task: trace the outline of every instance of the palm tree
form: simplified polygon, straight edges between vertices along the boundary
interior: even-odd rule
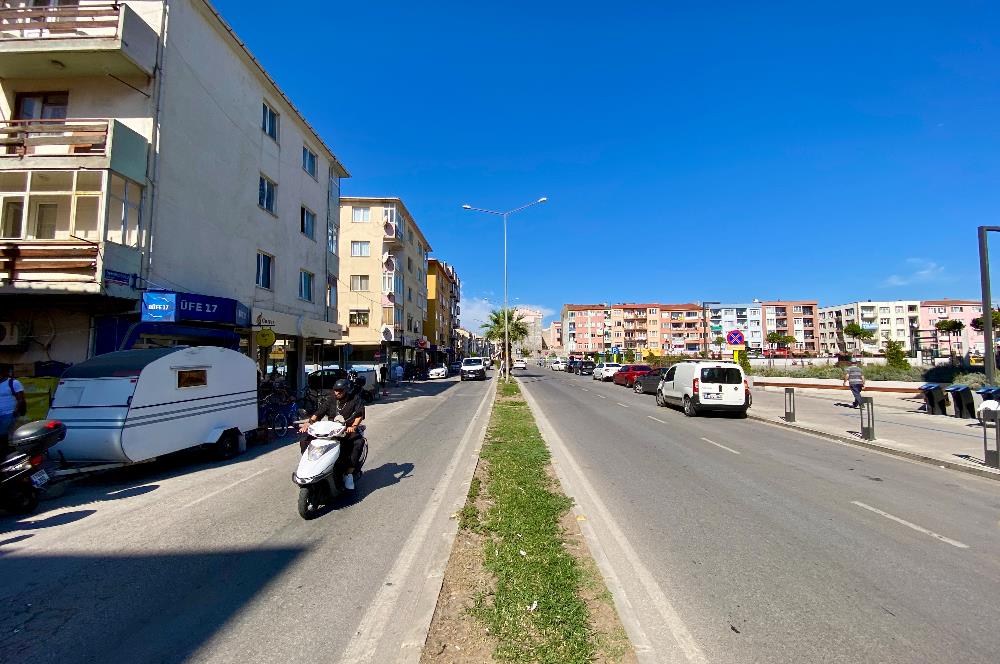
[[[509,360],[512,346],[528,337],[528,330],[522,315],[512,308],[506,310],[502,309],[491,311],[489,319],[481,328],[486,339],[494,342],[502,348],[504,365],[509,373]],[[507,331],[507,347],[503,348],[505,333],[505,318]]]

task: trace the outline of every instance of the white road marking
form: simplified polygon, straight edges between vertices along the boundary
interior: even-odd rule
[[[961,542],[946,537],[878,509],[858,501],[852,501],[853,504],[917,531],[927,535],[958,548],[969,548],[969,546]]]
[[[602,395],[598,395],[600,394],[596,395],[600,398],[604,399],[608,398],[606,396]]]
[[[667,422],[665,421],[652,416],[647,416],[648,418],[660,423],[666,424]]]
[[[217,490],[203,496],[185,505],[184,508],[188,508],[198,504],[253,478],[258,476],[270,470],[270,468],[265,468],[254,473]]]
[[[413,588],[407,583],[416,564],[428,564],[428,560],[417,557],[430,537],[431,526],[442,509],[452,507],[444,502],[445,490],[434,492],[411,530],[381,588],[362,618],[355,633],[340,659],[341,664],[353,664],[373,662],[379,645],[391,623],[400,621],[401,600],[419,601]],[[481,428],[481,419],[495,389],[495,383],[487,390],[474,416],[471,420],[449,464],[437,482],[438,487],[448,487],[461,459],[466,461],[469,466],[468,448],[472,445],[475,432]],[[430,609],[418,617],[422,621],[426,617],[426,623],[419,626],[424,638],[416,639],[422,643],[426,636],[440,587],[438,582],[437,589],[431,596]],[[408,649],[399,659],[417,661],[420,655],[419,650],[407,647],[414,641],[412,637],[404,641],[403,647]]]
[[[621,402],[617,402],[617,406],[618,405],[625,408],[629,408],[631,407]]]
[[[590,391],[589,388],[582,388],[581,387],[582,391],[586,391],[588,392]]]
[[[726,446],[718,443],[706,438],[702,437],[701,440],[711,444],[728,451],[737,455],[741,454],[740,452]]]

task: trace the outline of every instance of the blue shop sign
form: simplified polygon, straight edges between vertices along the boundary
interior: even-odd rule
[[[167,322],[191,321],[215,323],[240,327],[250,327],[250,308],[233,299],[191,293],[154,291],[144,293],[142,320]],[[175,315],[171,318],[153,317],[161,314],[163,305],[162,298],[166,297],[174,304]]]
[[[141,320],[151,322],[175,322],[177,309],[176,293],[154,292],[143,292]]]

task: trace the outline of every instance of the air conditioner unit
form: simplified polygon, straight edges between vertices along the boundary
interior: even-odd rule
[[[19,344],[19,328],[17,323],[11,322],[0,322],[0,346],[15,346]]]

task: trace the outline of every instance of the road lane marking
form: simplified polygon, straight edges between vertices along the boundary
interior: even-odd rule
[[[624,408],[630,408],[630,406],[620,402],[616,402],[617,404],[618,405]]]
[[[709,439],[702,437],[701,440],[711,444],[728,451],[737,455],[741,454],[740,452],[719,443],[713,441]]]
[[[184,508],[189,508],[211,498],[255,477],[256,477],[266,472],[271,468],[265,468],[217,490],[203,496],[185,505]]]
[[[589,388],[582,388],[581,387],[582,391],[586,391],[588,392],[590,391]]]
[[[961,542],[946,537],[905,520],[858,501],[852,501],[852,504],[872,512],[934,538],[958,548],[962,548],[967,549],[969,546]]]
[[[596,395],[597,396],[600,398],[604,399],[608,398],[606,396],[602,395],[598,395],[600,394]]]
[[[652,416],[647,416],[648,418],[660,423],[666,424],[667,422],[665,421]]]

